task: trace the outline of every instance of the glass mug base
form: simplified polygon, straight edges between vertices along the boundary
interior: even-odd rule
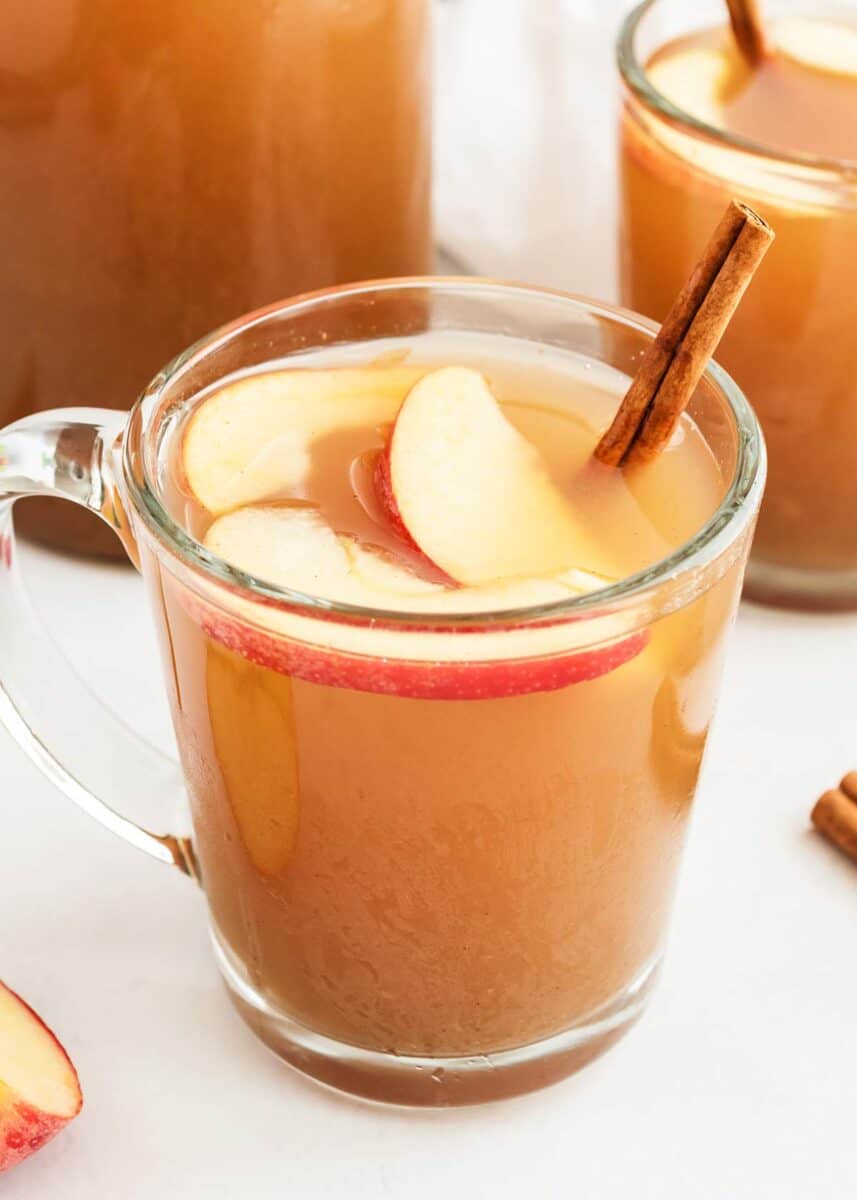
[[[635,979],[605,1004],[560,1033],[521,1047],[496,1053],[467,1056],[415,1056],[373,1051],[316,1033],[271,1004],[251,983],[245,970],[212,927],[211,936],[215,957],[233,1006],[252,1031],[282,1060],[313,1080],[336,1091],[375,1103],[422,1108],[460,1107],[513,1098],[563,1081],[603,1054],[624,1035],[643,1014],[656,982],[661,961],[659,953]]]
[[[838,570],[799,568],[767,562],[751,557],[745,576],[744,597],[754,602],[781,607],[803,609],[809,611],[857,611],[857,569]]]

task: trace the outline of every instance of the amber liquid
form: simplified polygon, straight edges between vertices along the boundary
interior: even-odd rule
[[[203,631],[185,581],[146,545],[142,561],[158,614],[175,726],[192,803],[194,835],[218,941],[231,966],[264,1001],[314,1031],[363,1047],[402,1054],[469,1055],[533,1043],[600,1011],[647,974],[659,958],[683,836],[716,695],[724,637],[736,604],[742,564],[736,563],[708,592],[654,625],[642,654],[600,678],[551,691],[492,699],[422,700],[315,683],[277,671],[242,652],[240,626],[229,643]],[[670,449],[650,468],[629,476],[590,464],[591,451],[618,400],[622,381],[605,384],[560,355],[501,358],[477,341],[456,348],[455,361],[482,365],[508,415],[543,452],[554,476],[598,535],[605,556],[627,573],[660,558],[700,528],[722,498],[725,479],[699,432],[687,419]],[[307,474],[310,496],[337,529],[395,550],[396,542],[356,483],[362,465],[381,445],[383,430],[346,427],[332,456],[330,438]],[[206,514],[186,503],[178,476],[173,481],[173,513],[203,534]],[[430,342],[414,350],[414,361],[438,361]]]
[[[0,10],[0,223],[5,231],[0,303],[0,426],[34,410],[70,405],[128,407],[159,368],[203,334],[245,312],[302,291],[355,279],[427,272],[430,266],[429,178],[428,7],[426,0],[147,0],[143,5],[116,0],[3,0]],[[20,508],[26,527],[39,536],[91,552],[108,547],[106,528],[67,504],[37,502]]]
[[[628,94],[622,124],[622,292],[624,303],[661,320],[730,197],[736,195],[757,208],[774,226],[777,239],[728,329],[717,355],[747,395],[759,415],[769,451],[769,477],[752,556],[762,569],[833,573],[857,570],[857,347],[853,329],[857,290],[853,263],[857,254],[857,203],[844,175],[833,174],[826,186],[799,168],[775,176],[762,154],[737,154],[669,125]],[[668,44],[653,57],[650,70],[693,49],[715,48],[722,55],[723,75],[697,115],[710,121],[713,105],[722,128],[779,151],[857,158],[857,78],[804,66],[778,53],[756,73],[747,70],[722,30]],[[685,107],[694,112],[699,90],[696,86]],[[677,84],[672,100],[681,107],[681,87]],[[776,600],[776,588],[763,594]]]

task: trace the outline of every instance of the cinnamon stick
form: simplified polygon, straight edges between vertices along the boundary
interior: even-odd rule
[[[732,200],[697,265],[676,300],[655,339],[651,343],[610,427],[603,435],[594,452],[597,459],[610,466],[643,463],[652,460],[668,442],[684,410],[745,291],[774,236],[770,226],[748,206]]]
[[[857,771],[851,771],[841,781],[839,787],[825,792],[816,803],[811,814],[811,819],[815,827],[829,840],[853,860],[857,863]]]
[[[751,65],[756,66],[768,55],[769,47],[757,0],[726,0],[733,34],[740,51]]]

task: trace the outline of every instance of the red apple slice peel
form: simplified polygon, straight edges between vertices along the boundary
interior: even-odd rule
[[[9,1170],[45,1145],[78,1114],[82,1106],[82,1096],[76,1071],[63,1047],[37,1014],[12,990],[0,983],[0,1172]]]

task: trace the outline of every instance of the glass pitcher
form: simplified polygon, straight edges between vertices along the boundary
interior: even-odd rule
[[[57,405],[125,406],[161,365],[184,347],[237,314],[305,290],[358,279],[425,272],[430,266],[429,192],[430,166],[429,0],[149,0],[143,5],[114,0],[4,0],[0,8],[0,216],[5,238],[0,290],[0,425]],[[36,500],[21,506],[18,525],[41,539],[88,553],[120,551],[119,543],[103,525],[52,501]]]

